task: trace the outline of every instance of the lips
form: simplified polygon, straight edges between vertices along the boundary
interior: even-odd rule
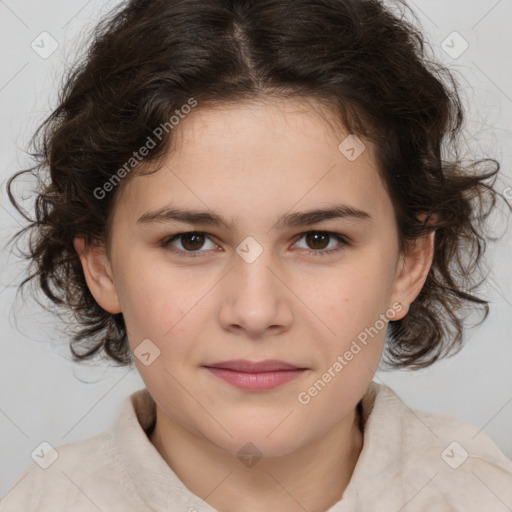
[[[231,385],[244,390],[258,392],[267,391],[285,384],[295,379],[306,372],[307,368],[301,368],[292,364],[279,360],[267,360],[258,362],[254,362],[246,360],[232,360],[215,363],[204,367],[214,376],[221,379]]]
[[[232,360],[230,361],[226,361],[215,363],[210,365],[206,365],[206,367],[223,369],[246,373],[256,373],[277,371],[294,370],[305,369],[280,360],[267,360],[259,362],[253,362],[246,360]]]

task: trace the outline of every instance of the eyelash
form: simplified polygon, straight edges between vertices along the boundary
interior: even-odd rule
[[[323,250],[306,250],[307,253],[315,257],[330,255],[338,252],[344,249],[345,247],[350,245],[347,238],[337,233],[326,231],[312,230],[302,234],[301,238],[298,239],[296,243],[308,234],[314,233],[327,235],[341,243],[333,249]],[[208,237],[207,233],[198,231],[191,231],[189,232],[184,232],[176,234],[163,240],[162,247],[171,252],[186,257],[200,257],[201,253],[207,252],[202,250],[192,251],[186,251],[172,247],[170,244],[181,236],[195,234],[205,235]]]

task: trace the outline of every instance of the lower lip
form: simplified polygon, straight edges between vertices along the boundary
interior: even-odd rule
[[[305,371],[304,369],[272,371],[253,373],[242,372],[218,368],[207,367],[208,370],[218,377],[235,386],[243,389],[254,390],[266,390],[274,388],[284,384],[298,377]]]

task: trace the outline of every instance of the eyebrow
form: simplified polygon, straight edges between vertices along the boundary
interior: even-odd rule
[[[306,226],[332,219],[347,218],[363,221],[371,221],[372,217],[367,212],[348,205],[340,204],[324,208],[315,209],[299,212],[288,213],[279,218],[273,227],[281,228]],[[162,223],[174,221],[186,223],[193,225],[205,225],[213,227],[223,227],[230,231],[233,231],[234,223],[227,220],[215,213],[207,211],[186,210],[178,208],[169,207],[165,207],[160,209],[152,211],[148,211],[138,218],[137,223],[145,225],[153,223]]]

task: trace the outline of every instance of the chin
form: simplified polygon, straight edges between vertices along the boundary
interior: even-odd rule
[[[240,438],[236,440],[228,446],[224,447],[224,451],[230,455],[239,459],[241,463],[248,467],[252,467],[262,458],[271,458],[285,456],[295,451],[299,447],[295,444],[285,443],[271,443],[267,440],[262,439],[248,438],[244,439]]]
[[[305,440],[298,438],[297,434],[283,428],[278,433],[279,427],[269,435],[272,429],[263,429],[247,428],[247,425],[237,431],[233,424],[227,429],[234,437],[222,436],[222,439],[210,439],[220,450],[234,457],[240,458],[241,462],[252,457],[256,460],[262,457],[266,458],[283,456],[291,453],[300,448]]]

